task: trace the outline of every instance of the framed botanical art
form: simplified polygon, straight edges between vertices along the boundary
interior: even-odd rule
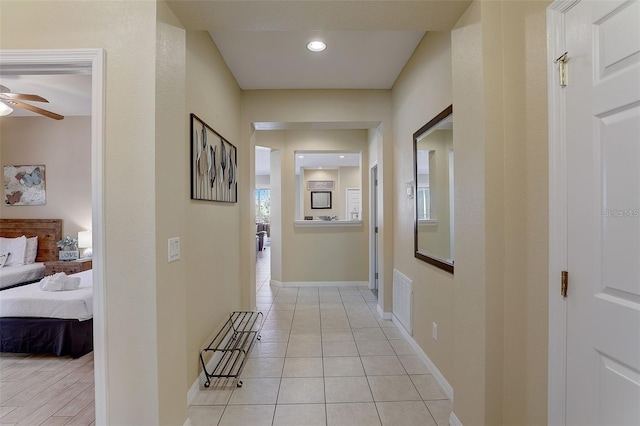
[[[192,112],[190,124],[191,148],[191,199],[198,200],[229,202],[237,203],[237,180],[238,176],[237,161],[237,148]]]
[[[45,165],[8,165],[4,167],[4,204],[10,206],[23,206],[46,205],[45,182]]]

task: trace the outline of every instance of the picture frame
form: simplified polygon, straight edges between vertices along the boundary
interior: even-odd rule
[[[191,178],[191,199],[196,200],[237,203],[238,172],[237,163],[237,148],[230,142],[192,112],[190,116]]]
[[[333,180],[309,180],[307,183],[308,190],[334,190],[334,185],[335,185]]]
[[[332,191],[311,191],[311,209],[332,209]]]
[[[6,165],[3,170],[4,178],[4,204],[8,206],[28,206],[45,205],[46,201],[45,182],[46,182],[45,165]]]

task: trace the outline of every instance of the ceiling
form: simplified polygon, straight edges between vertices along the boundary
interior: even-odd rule
[[[290,0],[273,1],[169,0],[169,6],[187,29],[208,31],[242,90],[265,89],[390,89],[426,31],[445,31],[451,29],[471,2],[464,0],[417,0],[403,1],[353,0],[349,1],[317,0],[300,1]],[[306,49],[306,44],[313,39],[324,40],[328,47],[322,53],[312,53]]]
[[[295,165],[296,174],[300,174],[300,168],[315,168],[336,169],[339,167],[359,167],[361,159],[360,153],[346,152],[333,152],[329,153],[323,152],[296,152]],[[270,175],[270,148],[257,146],[255,148],[255,175]],[[305,158],[299,158],[301,154]]]
[[[242,90],[266,89],[390,89],[426,32],[450,30],[469,5],[471,0],[350,0],[346,1],[324,0],[299,1],[295,0],[168,0],[169,6],[187,30],[208,31]],[[37,105],[65,116],[90,115],[91,76],[82,73],[26,74],[6,73],[0,68],[0,83],[18,93],[37,94],[49,100],[49,104]],[[327,49],[320,53],[310,53],[305,46],[312,39],[321,39],[327,43]],[[256,129],[287,129],[288,123],[256,123]],[[15,107],[12,116],[38,116],[33,113]],[[369,128],[371,123],[351,123],[348,128]],[[317,128],[317,123],[308,123],[309,128]],[[256,157],[256,165],[261,157]]]
[[[469,5],[470,0],[393,0],[389,1],[367,0],[336,1],[332,0],[310,0],[306,1],[286,0],[169,0],[168,4],[187,30],[201,30],[209,32],[242,89],[387,89],[391,87],[426,31],[449,31]],[[90,77],[86,75],[6,75],[0,69],[0,83],[19,93],[37,94],[50,100],[45,109],[67,116],[90,114]],[[313,54],[304,48],[311,38],[323,39],[328,45],[324,52]],[[36,116],[36,114],[16,108],[13,116]]]
[[[48,100],[48,103],[27,101],[24,102],[64,116],[87,116],[91,114],[91,74],[42,74],[38,73],[30,74],[0,74],[0,85],[6,86],[13,93],[38,95]],[[41,115],[13,106],[14,111],[10,117],[41,117]]]

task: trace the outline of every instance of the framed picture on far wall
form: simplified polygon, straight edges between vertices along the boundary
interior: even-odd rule
[[[229,202],[233,203],[237,202],[237,182],[238,178],[237,161],[237,148],[198,117],[192,113],[190,122],[191,146],[191,199],[198,200]]]
[[[8,165],[4,167],[4,204],[10,206],[27,206],[46,205],[45,182],[45,165]]]
[[[332,209],[332,195],[331,191],[311,191],[311,209]]]

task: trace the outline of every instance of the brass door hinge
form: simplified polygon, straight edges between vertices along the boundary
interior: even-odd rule
[[[568,271],[562,271],[561,274],[561,293],[562,297],[567,297],[568,283]]]
[[[566,87],[568,78],[567,74],[567,70],[568,52],[566,52],[556,59],[553,63],[559,64],[559,82],[561,87]]]

